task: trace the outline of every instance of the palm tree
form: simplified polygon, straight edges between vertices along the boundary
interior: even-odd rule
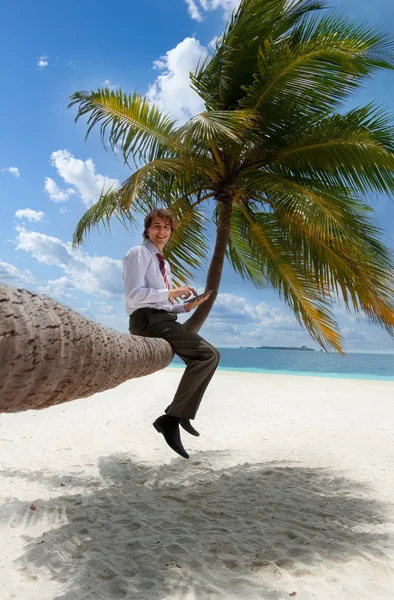
[[[365,313],[371,322],[379,323],[393,336],[394,316],[394,269],[392,256],[380,239],[381,233],[370,217],[372,210],[365,198],[371,192],[390,194],[394,191],[394,135],[385,110],[372,104],[342,113],[334,112],[377,69],[394,68],[393,43],[378,30],[355,24],[343,17],[322,13],[323,2],[312,0],[243,0],[216,44],[214,55],[201,63],[191,75],[192,86],[205,102],[206,110],[180,126],[137,93],[128,96],[121,91],[74,92],[69,106],[78,106],[76,120],[88,114],[87,136],[98,125],[103,142],[122,149],[125,164],[134,161],[136,169],[119,189],[106,192],[81,218],[74,235],[74,245],[80,244],[91,228],[116,216],[126,225],[158,204],[173,208],[182,223],[167,252],[179,282],[185,282],[207,254],[206,210],[210,208],[217,227],[215,243],[206,278],[206,289],[219,289],[225,256],[239,275],[259,287],[267,282],[276,290],[298,320],[324,349],[342,352],[342,339],[332,310],[340,296],[348,310]],[[215,296],[199,307],[187,322],[189,326],[198,331],[215,302]]]
[[[340,296],[348,309],[365,313],[370,321],[382,325],[392,336],[394,327],[394,266],[392,256],[380,239],[382,233],[373,222],[366,198],[371,193],[392,194],[394,187],[394,138],[390,120],[382,108],[372,104],[346,112],[335,112],[376,70],[394,68],[393,43],[383,33],[322,11],[324,4],[316,0],[243,0],[219,39],[213,56],[200,64],[190,78],[193,86],[205,103],[206,110],[180,126],[137,93],[128,96],[119,91],[76,92],[69,105],[78,107],[76,119],[88,115],[88,133],[99,124],[102,138],[114,149],[120,146],[126,164],[134,162],[135,170],[119,189],[104,193],[82,218],[75,231],[74,244],[79,245],[91,229],[101,223],[107,226],[114,215],[126,226],[155,205],[172,207],[181,222],[168,250],[177,283],[186,282],[208,253],[207,222],[209,211],[218,229],[207,274],[206,289],[219,289],[225,256],[239,276],[259,287],[269,282],[316,341],[325,349],[342,351],[342,340],[332,311]],[[163,368],[171,358],[171,349],[165,341],[125,336],[98,326],[56,303],[4,285],[0,291],[0,371],[2,410],[18,410],[47,406],[107,389],[127,379]],[[196,331],[200,328],[213,306],[214,296],[196,310],[187,323]]]

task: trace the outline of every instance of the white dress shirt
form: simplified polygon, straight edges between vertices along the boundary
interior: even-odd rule
[[[144,243],[129,250],[126,254],[123,260],[123,272],[124,288],[126,299],[126,312],[130,316],[136,309],[148,307],[158,309],[163,309],[169,312],[180,313],[185,312],[185,308],[183,304],[172,304],[169,299],[169,291],[166,287],[160,268],[160,264],[157,255],[159,251],[156,247],[150,240],[146,240]],[[172,288],[172,280],[171,271],[169,263],[165,260],[166,273],[170,288]]]

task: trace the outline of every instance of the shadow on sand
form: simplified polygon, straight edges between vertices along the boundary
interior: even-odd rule
[[[29,540],[22,556],[15,561],[15,568],[61,585],[63,591],[53,598],[73,600],[131,598],[139,600],[172,599],[239,598],[277,600],[289,595],[289,577],[308,577],[309,570],[322,562],[336,566],[367,555],[380,559],[385,557],[385,550],[392,541],[375,526],[389,519],[385,505],[370,498],[369,490],[363,485],[321,469],[310,469],[291,463],[240,464],[230,468],[219,468],[223,457],[218,453],[199,453],[190,462],[175,458],[170,465],[154,466],[133,461],[127,453],[100,458],[100,480],[63,479],[56,473],[11,471],[8,475],[41,481],[58,496],[50,500],[34,500],[38,510],[30,511],[28,503],[13,500],[7,507],[14,528],[43,519],[49,526],[43,535]]]

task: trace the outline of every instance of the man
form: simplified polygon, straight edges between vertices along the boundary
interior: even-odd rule
[[[127,252],[123,261],[123,275],[126,300],[126,309],[129,316],[129,330],[131,334],[147,337],[163,338],[170,344],[173,350],[187,365],[172,402],[165,411],[153,424],[157,431],[163,435],[168,445],[183,458],[190,458],[181,441],[179,425],[190,434],[198,436],[199,434],[190,423],[190,419],[194,419],[205,391],[218,365],[220,358],[219,352],[199,335],[176,321],[178,313],[189,312],[208,299],[209,295],[186,304],[173,303],[175,298],[188,299],[192,294],[196,295],[195,289],[189,286],[173,288],[170,266],[161,253],[170,239],[177,224],[175,218],[169,209],[154,209],[144,219],[144,234],[145,242]]]

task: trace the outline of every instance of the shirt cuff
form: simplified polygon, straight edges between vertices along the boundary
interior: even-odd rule
[[[185,306],[186,305],[178,303],[180,304],[173,304],[172,308],[172,312],[176,314],[182,313],[186,312],[185,307]]]
[[[165,289],[157,290],[158,298],[157,302],[162,303],[167,303],[169,300],[169,291],[167,288],[163,288]]]

